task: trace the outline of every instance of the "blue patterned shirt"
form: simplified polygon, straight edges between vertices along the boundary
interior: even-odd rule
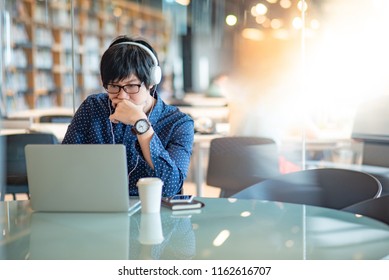
[[[177,108],[163,102],[163,100],[156,95],[156,103],[149,116],[149,120],[154,130],[154,134],[150,143],[150,148],[151,156],[154,166],[154,170],[148,165],[144,158],[136,136],[131,131],[132,126],[121,123],[110,123],[109,116],[114,110],[106,93],[100,93],[88,96],[78,109],[73,118],[64,137],[63,144],[122,144],[126,145],[128,172],[129,170],[129,187],[130,195],[138,196],[138,191],[136,184],[139,178],[146,177],[156,177],[161,178],[164,183],[163,190],[163,196],[171,196],[177,193],[181,190],[188,171],[192,150],[194,134],[194,124],[192,119]]]

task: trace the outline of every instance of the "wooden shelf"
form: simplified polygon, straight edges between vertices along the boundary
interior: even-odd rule
[[[76,0],[74,6],[74,45],[72,47],[71,9],[68,0],[62,0],[43,2],[36,0],[18,0],[13,2],[10,12],[11,16],[11,49],[9,63],[5,62],[5,85],[6,95],[8,99],[6,106],[14,106],[7,111],[16,111],[20,108],[26,108],[35,109],[41,106],[72,106],[73,82],[73,61],[75,68],[75,92],[77,97],[76,104],[80,104],[88,95],[102,90],[99,71],[99,66],[101,55],[116,36],[124,34],[131,36],[142,37],[149,41],[155,48],[162,59],[168,43],[168,33],[166,21],[161,11],[150,9],[135,3],[129,3],[125,1],[95,0]],[[21,102],[20,94],[24,95],[24,104],[15,104],[14,100]]]

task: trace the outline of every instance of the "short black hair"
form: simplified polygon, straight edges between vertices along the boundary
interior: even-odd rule
[[[153,59],[147,51],[135,45],[123,44],[118,44],[124,42],[135,42],[143,45],[152,51],[157,59],[158,60],[157,54],[150,44],[141,39],[135,39],[125,36],[118,36],[113,41],[103,55],[100,64],[100,73],[102,82],[104,87],[109,83],[122,80],[133,74],[138,77],[140,81],[144,83],[147,88],[151,85],[151,79],[150,77],[151,69],[154,65]]]

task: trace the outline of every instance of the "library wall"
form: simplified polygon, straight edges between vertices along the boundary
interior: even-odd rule
[[[123,34],[145,38],[157,51],[162,64],[169,39],[168,28],[168,22],[160,11],[124,1],[92,0],[82,0],[74,1],[74,7],[71,7],[71,1],[67,0],[48,1],[28,0],[6,1],[6,23],[4,27],[8,34],[3,42],[4,56],[4,82],[3,104],[10,111],[58,106],[63,107],[72,107],[74,91],[77,105],[88,95],[102,90],[99,73],[99,64],[101,55],[116,36]]]

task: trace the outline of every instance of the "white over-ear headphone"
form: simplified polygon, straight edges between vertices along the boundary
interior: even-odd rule
[[[152,51],[150,49],[143,45],[139,43],[135,42],[125,41],[127,42],[121,42],[115,45],[117,45],[124,44],[137,46],[141,48],[147,52],[150,55],[154,62],[154,66],[152,66],[150,74],[151,84],[153,85],[157,85],[160,83],[162,75],[160,66],[158,65],[158,61],[156,57]]]

